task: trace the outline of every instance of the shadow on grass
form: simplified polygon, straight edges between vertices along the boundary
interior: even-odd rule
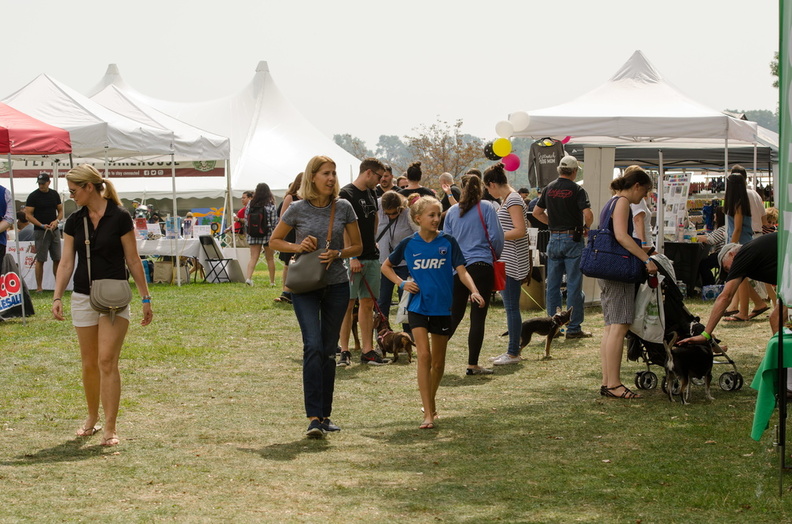
[[[304,454],[319,453],[333,450],[326,439],[316,440],[302,439],[288,443],[277,443],[257,449],[249,448],[238,448],[239,451],[259,455],[262,459],[281,461],[291,461],[296,459],[299,455]]]
[[[6,465],[10,466],[19,465],[35,465],[47,463],[72,462],[91,458],[99,456],[103,454],[103,447],[98,445],[88,446],[84,446],[86,439],[76,438],[64,442],[54,447],[42,449],[35,453],[18,456],[17,459],[0,462],[0,465]]]

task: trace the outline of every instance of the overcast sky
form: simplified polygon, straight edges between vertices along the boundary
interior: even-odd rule
[[[692,98],[716,109],[776,109],[777,94],[768,66],[778,46],[778,2],[733,0],[594,1],[590,0],[474,2],[470,0],[314,1],[227,0],[223,2],[167,0],[125,2],[74,0],[7,0],[2,3],[2,34],[6,43],[0,80],[0,98],[5,98],[43,72],[83,93],[101,79],[109,63],[117,63],[126,82],[147,96],[171,100],[196,101],[220,97],[240,90],[250,81],[260,60],[268,61],[273,78],[286,97],[325,134],[348,133],[364,139],[372,150],[380,134],[406,135],[417,126],[434,122],[437,116],[445,120],[464,119],[463,131],[485,138],[495,138],[494,125],[513,111],[536,109],[566,102],[605,82],[639,48],[668,81]]]

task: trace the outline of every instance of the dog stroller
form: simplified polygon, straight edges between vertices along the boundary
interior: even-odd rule
[[[677,285],[672,262],[663,255],[653,255],[653,260],[659,268],[657,283],[661,291],[659,295],[662,303],[655,305],[636,297],[636,320],[627,335],[628,345],[627,358],[632,361],[644,360],[647,370],[636,372],[635,387],[644,390],[654,389],[658,382],[658,377],[651,369],[650,365],[660,366],[664,371],[668,357],[663,342],[669,343],[675,334],[679,340],[700,334],[705,330],[699,318],[691,313],[684,304],[682,292]],[[722,373],[718,380],[719,387],[725,391],[737,391],[743,386],[743,379],[734,362],[725,352],[714,353],[713,364],[732,366],[730,370]],[[649,333],[636,325],[641,318],[657,319],[661,332]],[[670,386],[673,390],[673,394],[679,394],[679,384],[677,380],[669,386],[668,377],[664,376],[661,385],[663,392],[667,393]],[[694,379],[694,384],[701,385],[701,382]],[[646,308],[639,311],[641,304]],[[714,342],[720,342],[713,337]]]

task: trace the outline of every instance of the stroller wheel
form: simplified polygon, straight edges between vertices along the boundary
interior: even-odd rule
[[[672,387],[672,395],[680,395],[680,382],[675,378]],[[663,392],[667,394],[669,385],[668,384],[668,377],[664,375],[661,387]]]
[[[738,390],[742,387],[743,381],[743,377],[738,373],[733,371],[722,373],[722,375],[719,378],[719,384],[720,388],[724,391],[733,391]]]
[[[658,380],[657,375],[650,371],[636,372],[635,385],[638,389],[647,390],[653,389],[657,386]]]

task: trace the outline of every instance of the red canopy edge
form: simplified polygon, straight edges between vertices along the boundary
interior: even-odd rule
[[[0,154],[25,155],[40,155],[67,154],[72,151],[69,132],[60,128],[50,125],[29,116],[5,104],[0,103]]]

